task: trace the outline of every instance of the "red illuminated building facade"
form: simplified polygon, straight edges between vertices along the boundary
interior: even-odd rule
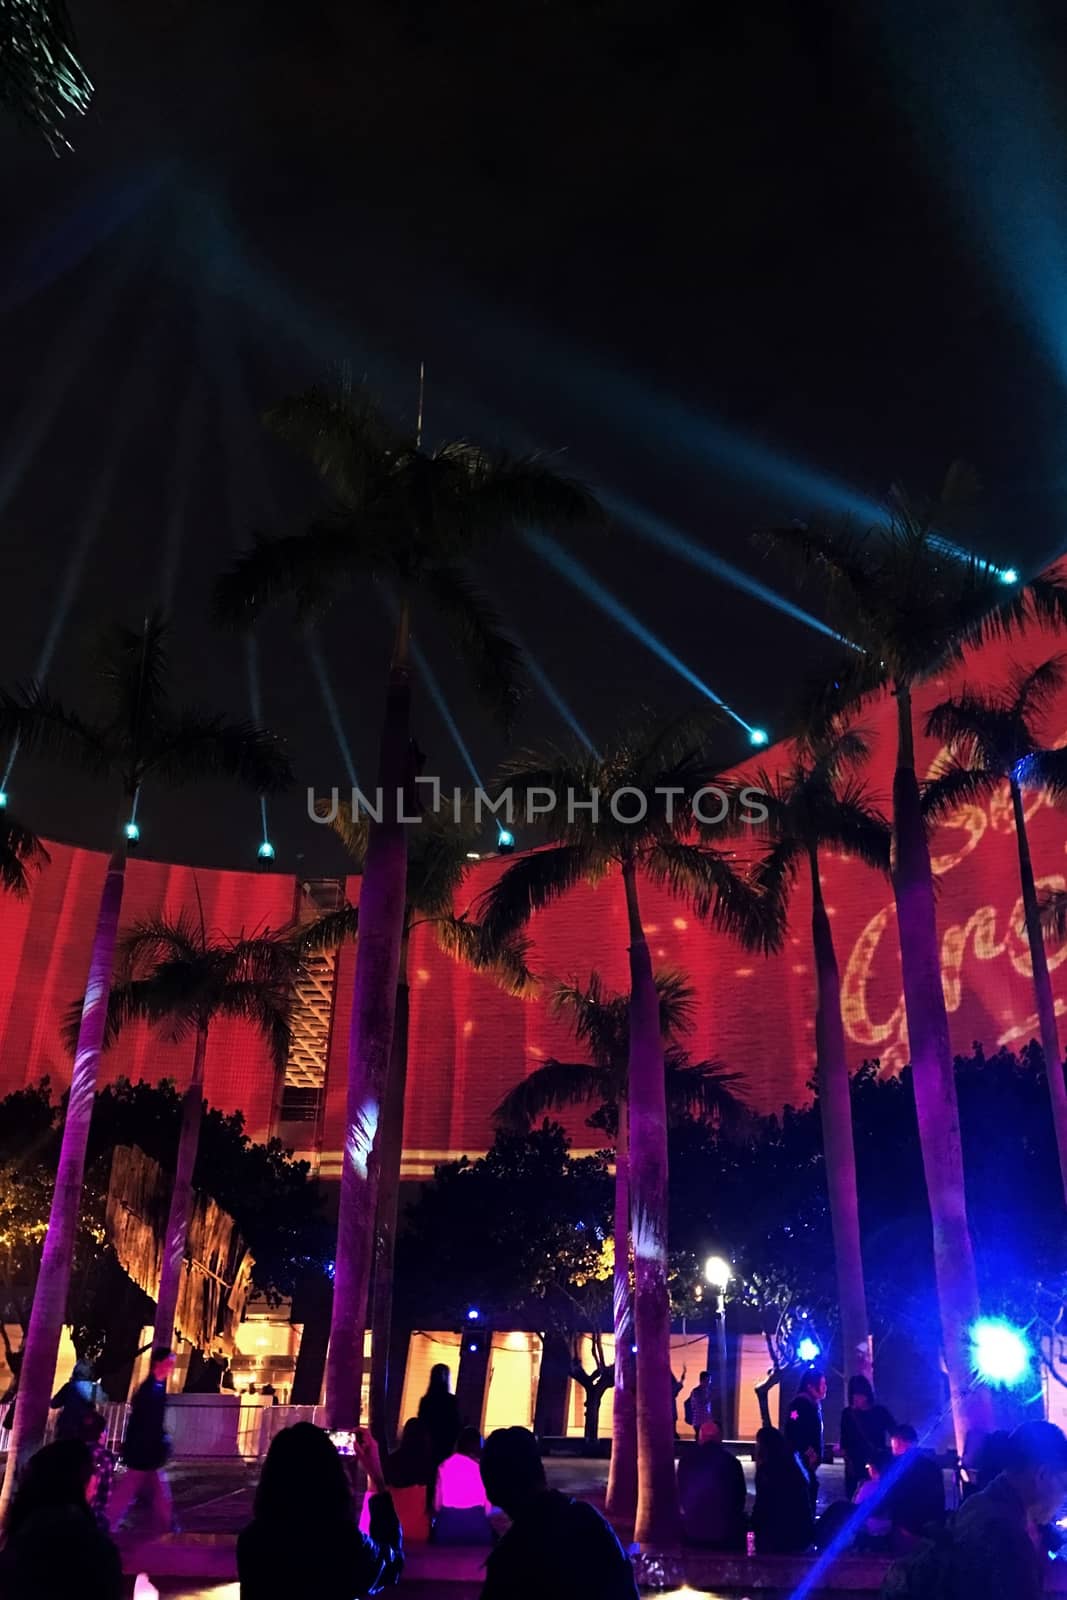
[[[525,1002],[503,995],[486,979],[452,962],[423,927],[412,940],[410,1056],[405,1132],[405,1174],[427,1176],[437,1160],[484,1151],[492,1137],[491,1112],[506,1090],[548,1055],[573,1056],[574,1044],[543,998]],[[766,1111],[805,1099],[814,1056],[814,995],[807,898],[802,879],[784,952],[766,961],[702,925],[667,892],[645,885],[643,907],[655,962],[686,974],[699,996],[691,1048],[696,1059],[713,1055],[744,1075],[749,1100]],[[990,803],[966,806],[938,830],[934,843],[944,984],[955,1047],[1018,1045],[1038,1034],[1021,912],[1014,829],[1007,790]],[[103,854],[51,844],[52,859],[25,902],[0,901],[0,1095],[46,1077],[64,1086],[71,1070],[59,1031],[66,1008],[82,991],[105,860]],[[251,1030],[220,1020],[213,1028],[206,1069],[206,1096],[223,1110],[242,1109],[253,1138],[278,1131],[328,1177],[337,1173],[345,1106],[346,1056],[354,951],[348,948],[313,971],[298,1002],[297,1046],[281,1080]],[[824,860],[824,892],[837,943],[852,1063],[877,1056],[886,1072],[899,1070],[908,1056],[892,890],[888,882],[859,864],[829,854]],[[586,975],[594,967],[619,990],[626,984],[626,915],[620,883],[578,889],[532,923],[533,962],[546,981]],[[306,885],[282,874],[195,870],[207,922],[220,931],[282,926],[313,906],[358,897],[358,879]],[[962,685],[998,685],[1019,665],[1030,666],[1053,654],[1063,640],[1034,630],[1018,642],[988,647],[918,694],[918,724],[929,707]],[[194,870],[135,858],[129,868],[124,921],[187,910],[195,903]],[[105,1059],[102,1076],[186,1079],[193,1047],[168,1045],[144,1030],[131,1029]],[[1064,812],[1036,794],[1027,801],[1035,872],[1044,886],[1067,888],[1067,829]],[[874,753],[865,778],[888,812],[895,738],[894,705],[887,699],[872,703],[858,720],[871,734]],[[467,905],[507,863],[493,858],[473,864],[462,900]],[[1067,1012],[1067,947],[1050,952],[1059,1014]],[[1066,694],[1047,718],[1044,735],[1049,744],[1067,744]],[[918,754],[924,772],[938,759],[939,747],[923,737]],[[592,1142],[578,1114],[571,1123],[577,1146]],[[768,769],[787,754],[780,747],[763,755]]]

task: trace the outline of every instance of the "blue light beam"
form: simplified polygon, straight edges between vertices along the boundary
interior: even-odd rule
[[[526,543],[563,577],[679,675],[702,695],[721,709],[751,736],[756,730],[707,685],[644,624],[551,537],[539,531],[527,529],[524,535]]]

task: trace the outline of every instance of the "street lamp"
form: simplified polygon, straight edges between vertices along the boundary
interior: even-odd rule
[[[711,1364],[712,1342],[714,1346],[719,1398],[720,1422],[726,1436],[727,1360],[725,1320],[725,1293],[733,1276],[730,1264],[723,1256],[710,1255],[705,1262],[704,1275],[706,1282],[714,1292],[714,1328],[713,1341],[709,1340],[709,1367]]]

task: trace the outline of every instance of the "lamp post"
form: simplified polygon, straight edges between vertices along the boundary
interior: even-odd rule
[[[706,1260],[704,1271],[705,1280],[714,1293],[714,1329],[713,1340],[709,1340],[709,1368],[711,1364],[711,1344],[714,1343],[721,1423],[724,1436],[726,1435],[727,1361],[725,1319],[725,1293],[733,1275],[730,1264],[723,1256],[713,1255]]]

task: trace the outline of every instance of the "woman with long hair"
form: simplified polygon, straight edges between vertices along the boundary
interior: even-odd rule
[[[432,1366],[428,1388],[419,1405],[418,1418],[429,1433],[433,1454],[434,1464],[438,1465],[453,1453],[461,1425],[461,1419],[457,1400],[451,1389],[450,1368],[442,1363]]]
[[[66,1439],[50,1444],[29,1459],[13,1499],[3,1529],[5,1543],[0,1558],[0,1596],[9,1600],[120,1600],[123,1583],[119,1553],[107,1534],[99,1528],[91,1506],[96,1486],[92,1452],[85,1440]]]
[[[252,1522],[238,1535],[237,1556],[241,1600],[292,1600],[293,1595],[314,1595],[316,1600],[361,1600],[397,1583],[403,1567],[402,1535],[375,1443],[369,1434],[357,1431],[355,1452],[371,1483],[369,1535],[360,1532],[345,1466],[328,1434],[310,1423],[302,1422],[279,1432],[271,1443],[258,1486]]]

